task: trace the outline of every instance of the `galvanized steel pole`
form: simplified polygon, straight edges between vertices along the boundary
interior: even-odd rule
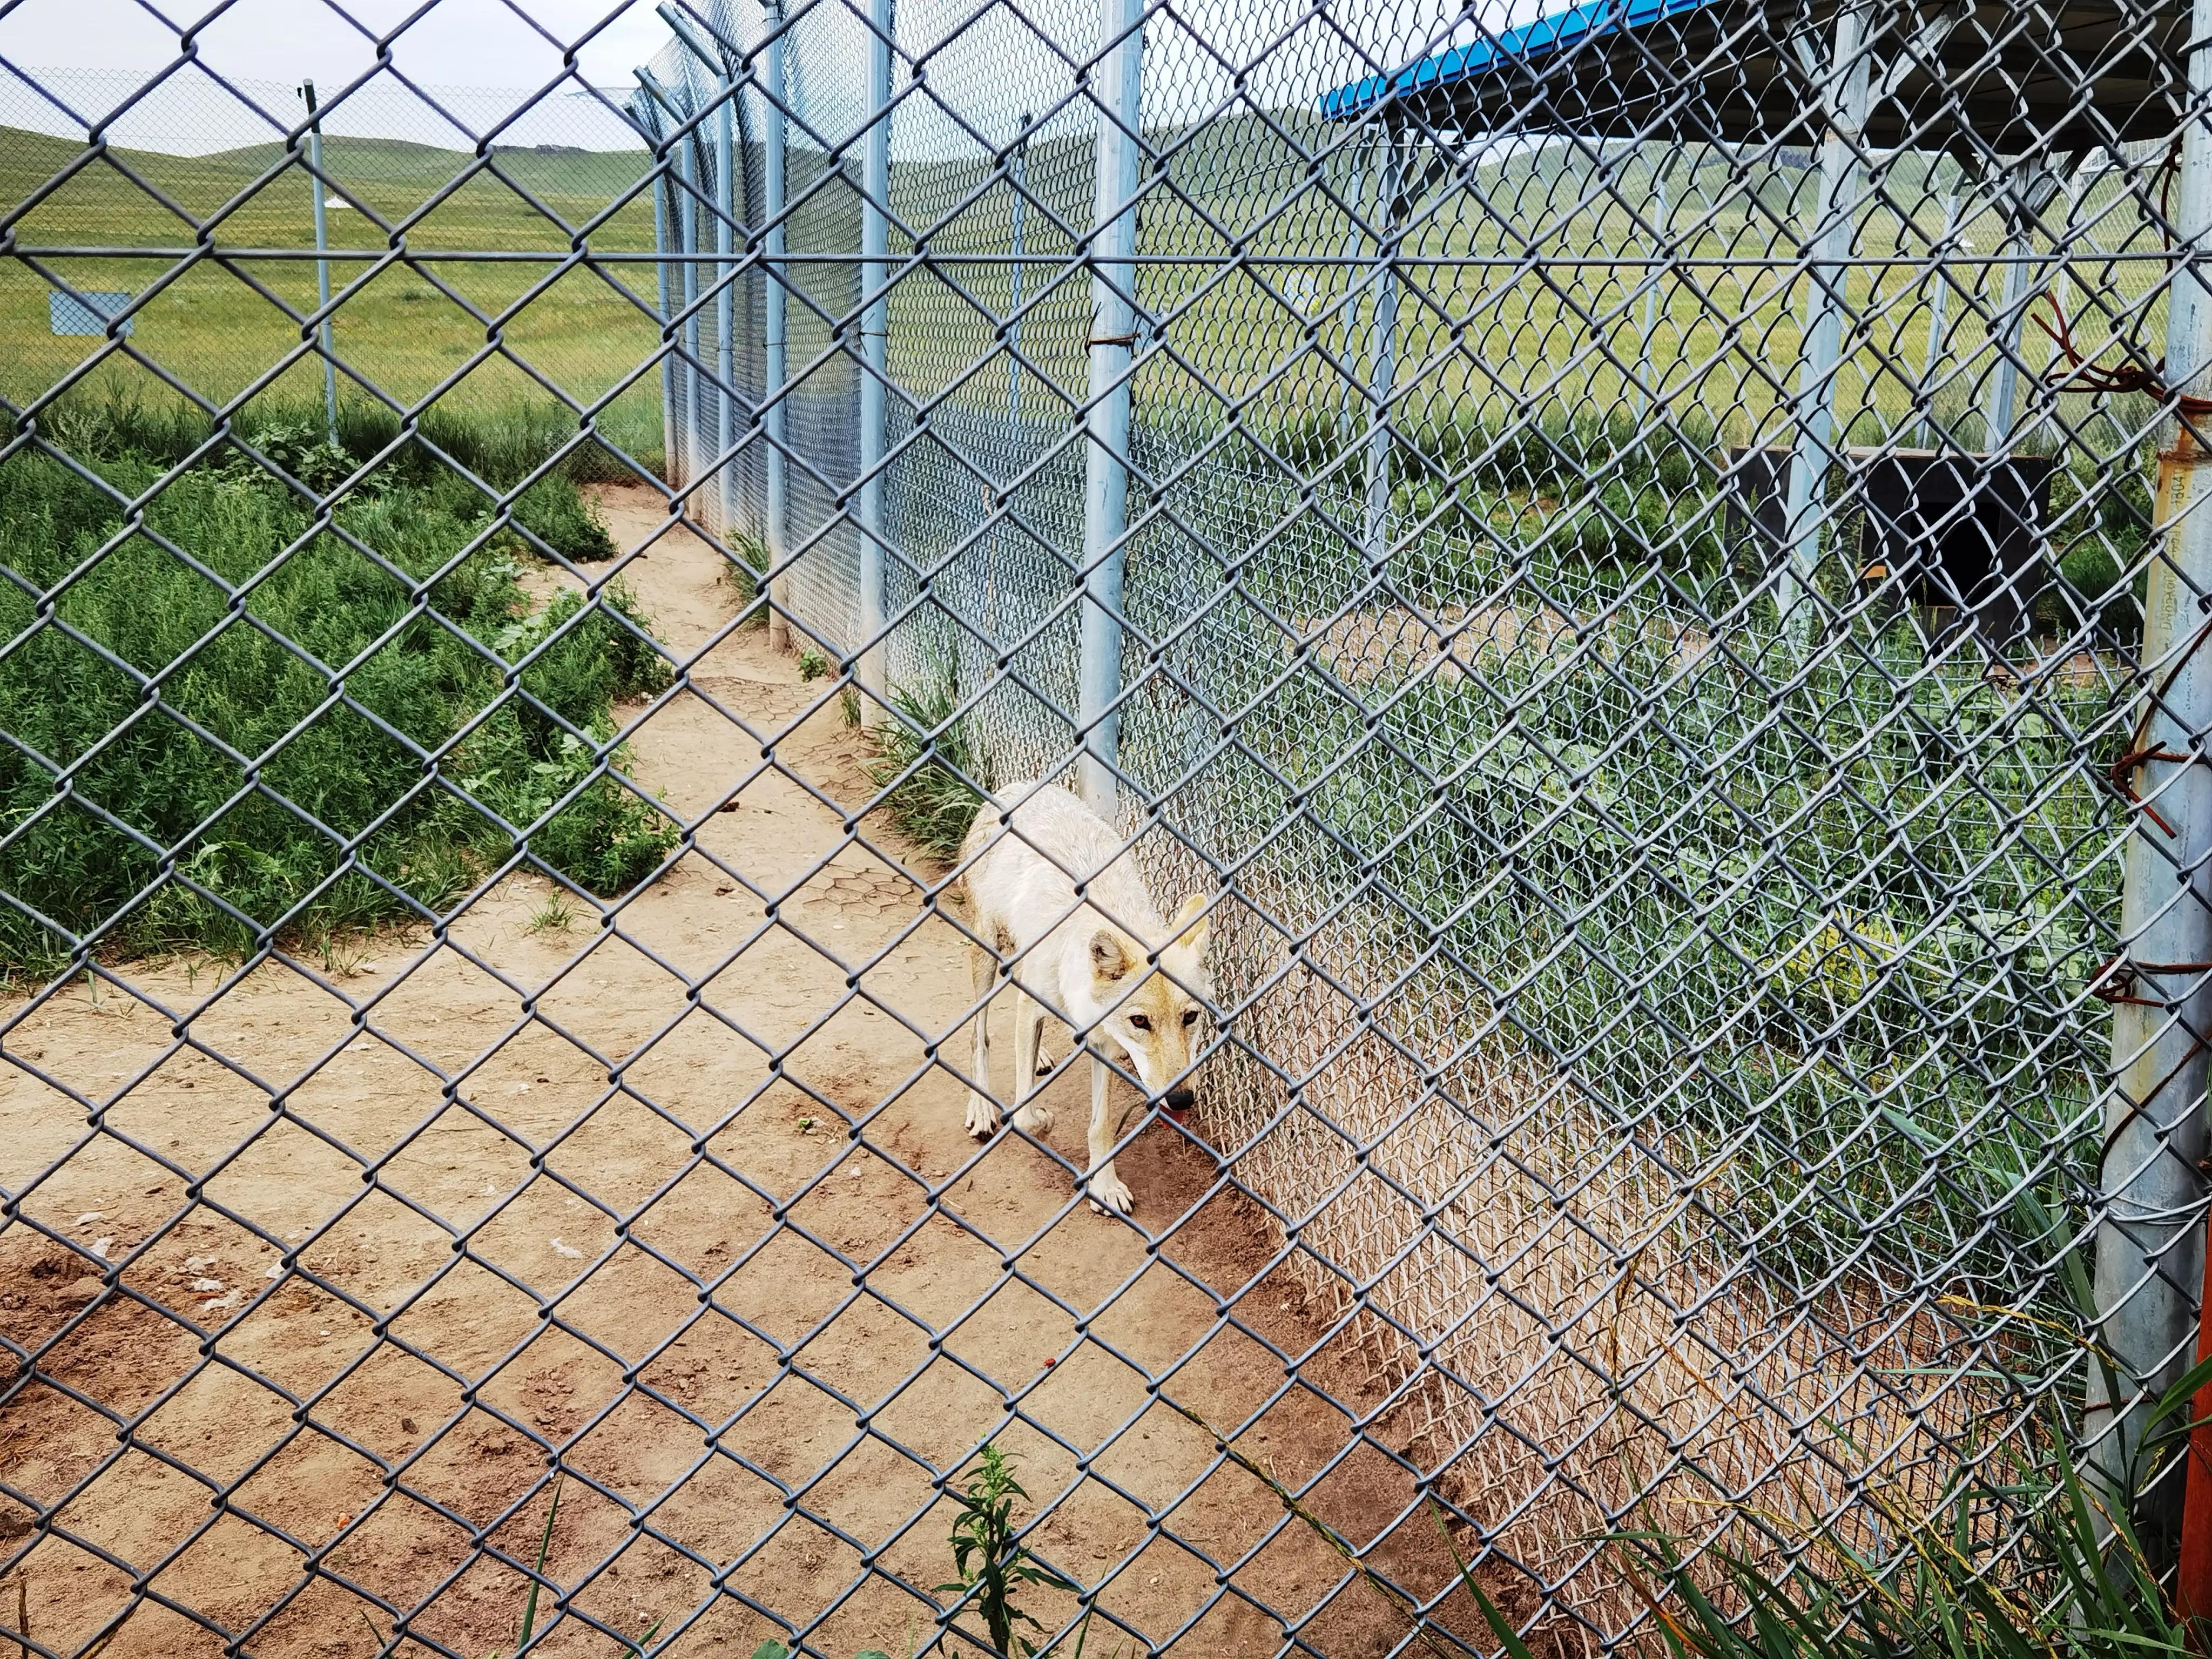
[[[2166,384],[2180,397],[2180,421],[2161,459],[2154,525],[2160,550],[2149,562],[2141,678],[2151,689],[2127,757],[2139,807],[2128,845],[2121,916],[2122,951],[2106,981],[2124,993],[2112,1013],[2113,1085],[2105,1102],[2104,1209],[2096,1234],[2095,1295],[2102,1347],[2116,1369],[2123,1398],[2112,1400],[2102,1373],[2093,1370],[2088,1425],[2097,1465],[2116,1484],[2141,1439],[2146,1399],[2154,1399],[2189,1361],[2197,1336],[2203,1281],[2206,1043],[2212,1021],[2212,623],[2201,596],[2212,592],[2212,0],[2195,0],[2188,72],[2191,97],[2176,191],[2177,264],[2171,282],[2165,359]],[[2182,1482],[2172,1479],[2144,1499],[2145,1521],[2161,1532],[2178,1522]]]
[[[859,501],[860,549],[858,681],[866,695],[863,717],[872,724],[880,722],[886,711],[884,626],[886,618],[884,461],[886,447],[887,299],[893,14],[891,0],[870,0],[870,124],[864,154],[860,287],[862,358],[859,391]]]
[[[1021,117],[1018,137],[1010,162],[1011,203],[1009,300],[1006,330],[1009,379],[1007,442],[1010,466],[1017,471],[1025,449],[1020,433],[1021,311],[1024,290],[1026,154],[1031,116],[1026,110]],[[981,603],[982,630],[994,652],[998,648],[998,583],[1005,532],[1003,511],[985,539]]]
[[[1656,331],[1659,282],[1655,273],[1647,268],[1647,282],[1632,396],[1636,423],[1641,427],[1650,401],[1645,382],[1649,376],[1651,351]],[[1675,155],[1671,149],[1656,172],[1653,189],[1657,237],[1652,250],[1656,260],[1663,259],[1669,244],[1670,225],[1668,179]]]
[[[1119,820],[1119,717],[1131,407],[1130,374],[1137,328],[1133,283],[1140,134],[1143,0],[1100,0],[1100,55],[1094,74],[1098,90],[1088,397],[1082,605],[1079,623],[1078,731],[1083,750],[1079,782],[1085,801],[1109,823]]]
[[[329,245],[324,161],[318,101],[313,82],[307,79],[300,88],[309,116],[308,161],[313,185],[313,227],[318,256],[317,270],[321,319],[318,331],[323,361],[327,440],[335,446],[337,437],[337,389],[331,321],[328,313],[331,297],[331,266],[327,253]]]
[[[719,455],[720,494],[718,529],[726,540],[732,536],[738,521],[737,471],[732,453],[736,435],[735,281],[732,259],[736,217],[734,119],[736,90],[726,68],[722,69],[720,91],[722,98],[715,131]]]
[[[1025,111],[1022,118],[1022,131],[1010,162],[1010,179],[1012,190],[1011,210],[1011,268],[1008,332],[1010,424],[1018,431],[1020,415],[1020,312],[1024,296],[1026,189],[1026,158],[1030,117]]]
[[[1933,394],[1944,349],[1946,301],[1950,284],[1943,265],[1942,250],[1948,249],[1956,228],[1960,183],[1956,178],[1944,197],[1942,238],[1939,244],[1939,260],[1929,301],[1929,322],[1917,397],[1922,410],[1919,434],[1922,447],[1931,447],[1934,440]]]
[[[682,295],[684,311],[685,445],[684,487],[688,489],[697,483],[700,464],[699,450],[702,413],[701,404],[701,331],[698,308],[699,279],[698,260],[699,161],[696,125],[682,138],[678,176],[684,186],[678,206],[683,260],[681,266]]]
[[[1390,406],[1396,374],[1395,351],[1399,295],[1396,270],[1406,161],[1405,145],[1394,131],[1386,135],[1376,169],[1376,253],[1368,371],[1368,430],[1365,446],[1363,547],[1370,572],[1379,570],[1389,556],[1388,515],[1391,489],[1391,450]]]
[[[2018,163],[2008,169],[2002,194],[2007,227],[2006,258],[2002,297],[1992,343],[1996,354],[1986,407],[1984,447],[1994,452],[2004,448],[2015,422],[2019,385],[2018,356],[2021,342],[2024,315],[2029,299],[2032,214],[2026,201],[2030,169]]]
[[[786,270],[786,119],[785,21],[780,0],[770,0],[766,12],[769,33],[765,64],[768,108],[763,137],[763,217],[767,271],[764,295],[763,395],[765,401],[765,554],[769,572],[769,639],[774,648],[789,649],[792,581],[785,563],[789,556],[787,442]]]
[[[1779,592],[1792,635],[1802,639],[1814,627],[1815,602],[1814,582],[1825,509],[1821,487],[1834,456],[1833,410],[1841,355],[1842,326],[1857,210],[1859,149],[1869,102],[1870,79],[1863,0],[1856,0],[1838,10],[1826,81],[1835,94],[1821,153],[1814,241],[1793,422],[1798,432],[1785,493],[1785,563]]]
[[[734,79],[719,48],[702,40],[687,19],[672,4],[663,3],[656,9],[677,39],[714,79],[718,106],[713,153],[717,343],[714,400],[717,414],[714,449],[718,484],[714,528],[726,539],[737,521],[736,471],[732,453],[736,437],[735,398],[733,231],[736,217],[733,129],[735,100]]]
[[[696,360],[696,323],[691,303],[696,298],[696,273],[690,257],[696,249],[696,237],[687,234],[687,215],[696,203],[690,187],[689,135],[680,132],[669,149],[675,167],[672,173],[664,163],[659,177],[668,190],[667,228],[675,246],[677,269],[671,284],[673,292],[664,299],[664,322],[668,325],[675,314],[666,301],[680,299],[686,320],[681,327],[665,326],[664,337],[672,344],[688,335],[690,351]],[[670,398],[674,441],[667,459],[668,483],[679,489],[690,483],[694,465],[694,438],[697,418],[696,386],[686,377],[688,366],[673,361],[678,354],[670,354]],[[686,119],[682,107],[647,68],[635,71],[640,84],[678,130]]]
[[[653,179],[653,205],[655,240],[658,314],[662,327],[660,370],[664,429],[664,473],[666,482],[675,483],[679,436],[677,429],[675,366],[670,348],[672,289],[672,270],[667,257],[671,237],[669,184],[664,158]],[[636,71],[642,90],[632,105],[633,114],[652,138],[657,155],[661,151],[663,130],[647,70]]]

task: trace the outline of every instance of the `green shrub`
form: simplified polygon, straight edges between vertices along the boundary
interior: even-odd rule
[[[0,466],[0,730],[12,738],[0,761],[0,890],[70,933],[101,929],[126,949],[202,947],[232,955],[252,948],[264,929],[349,927],[441,903],[510,854],[513,838],[492,814],[529,833],[530,851],[572,880],[601,891],[620,892],[651,872],[672,842],[667,822],[611,778],[591,776],[614,729],[611,702],[665,682],[627,596],[611,589],[586,615],[573,593],[532,617],[514,563],[523,542],[511,529],[488,535],[492,507],[465,480],[389,466],[336,508],[337,533],[314,532],[309,504],[235,452],[194,465],[154,495],[130,535],[111,496],[55,461],[26,452]],[[578,548],[591,519],[570,480],[556,475],[532,487],[521,516],[554,544]],[[0,965],[48,969],[69,954],[64,935],[12,906],[0,918]],[[124,495],[144,494],[173,463],[166,456],[111,452],[88,459]],[[273,432],[318,489],[342,465],[313,432]],[[362,837],[350,866],[340,842]]]
[[[435,405],[422,413],[393,465],[416,483],[457,465],[499,489],[511,488],[529,477],[579,433],[578,416],[549,400],[463,410]],[[212,436],[214,424],[203,411],[177,398],[150,399],[104,386],[63,399],[40,420],[42,429],[79,458],[118,459],[127,456],[175,465],[186,460]],[[286,466],[319,447],[360,465],[384,453],[399,441],[401,418],[382,404],[348,398],[338,404],[336,446],[327,443],[325,412],[320,402],[301,403],[270,396],[237,411],[231,430]],[[574,483],[635,481],[640,474],[600,441],[590,441],[567,450],[555,470]],[[657,475],[664,459],[635,434],[611,434],[648,475]]]
[[[941,679],[924,692],[895,689],[890,696],[895,716],[874,735],[878,754],[868,769],[872,781],[885,793],[881,804],[896,827],[915,846],[948,864],[957,858],[982,799],[969,779],[989,785],[986,761],[957,711],[957,695],[948,679]]]

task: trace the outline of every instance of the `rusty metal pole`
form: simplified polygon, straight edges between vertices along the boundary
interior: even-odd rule
[[[2212,82],[2212,0],[2194,0],[2187,110],[2175,211],[2177,254],[2170,295],[2165,373],[2179,405],[2172,441],[2161,457],[2140,677],[2146,696],[2126,762],[2139,805],[2128,845],[2121,921],[2122,951],[2114,969],[2113,1080],[2105,1104],[2104,1207],[2096,1234],[2095,1296],[2100,1340],[2118,1383],[2116,1399],[2101,1369],[2092,1378],[2087,1425],[2092,1458],[2107,1490],[2117,1490],[2142,1442],[2148,1407],[2187,1364],[2197,1345],[2203,1297],[2206,1035],[2212,1030],[2212,129],[2206,114]],[[2170,1547],[2181,1532],[2184,1480],[2170,1477],[2136,1497],[2136,1519],[2154,1548]],[[2182,1589],[2191,1610],[2212,1610],[2212,1552],[2201,1547]],[[2206,1533],[2202,1501],[2192,1535]]]

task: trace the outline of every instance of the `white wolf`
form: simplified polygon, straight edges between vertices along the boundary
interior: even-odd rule
[[[1117,1138],[1108,1119],[1109,1048],[1121,1049],[1148,1097],[1180,1112],[1195,1098],[1185,1079],[1198,1024],[1212,991],[1205,965],[1207,929],[1202,894],[1187,899],[1172,924],[1164,921],[1119,835],[1073,795],[1056,787],[1024,783],[1000,792],[980,811],[962,851],[977,945],[972,949],[976,1012],[974,1081],[965,1115],[969,1133],[985,1139],[999,1127],[1000,1108],[983,1091],[989,1089],[988,1012],[1001,961],[1010,961],[1015,987],[1015,1124],[1039,1134],[1050,1128],[1050,1114],[1031,1103],[1042,1021],[1048,1009],[1066,1019],[1093,1056],[1087,1186],[1093,1206],[1127,1214],[1133,1199],[1107,1157]]]

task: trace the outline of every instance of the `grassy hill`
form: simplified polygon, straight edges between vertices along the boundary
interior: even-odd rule
[[[337,353],[360,373],[403,400],[425,397],[496,335],[507,351],[586,402],[598,398],[655,349],[658,328],[613,283],[626,283],[649,302],[654,279],[650,264],[571,271],[505,322],[498,319],[546,276],[550,265],[446,258],[380,274],[344,301],[333,325]],[[398,233],[410,253],[567,252],[574,227],[614,210],[591,237],[594,250],[635,253],[653,249],[651,201],[637,189],[650,164],[647,154],[505,150],[433,208],[440,191],[480,163],[472,154],[403,141],[333,137],[325,143],[325,171],[361,207],[329,213],[334,248],[385,251]],[[83,146],[69,140],[0,127],[0,201],[14,205],[46,192],[15,226],[21,246],[188,248],[209,232],[218,246],[305,249],[313,246],[312,182],[279,145],[260,145],[194,158],[118,149],[82,166]],[[78,288],[138,293],[158,283],[162,289],[141,318],[133,343],[206,397],[229,398],[301,342],[301,328],[283,307],[304,313],[316,302],[313,262],[109,254],[44,260],[47,267]],[[106,349],[103,341],[51,337],[46,277],[21,260],[0,267],[0,392],[16,399],[35,395]],[[494,359],[445,395],[458,404],[499,404],[546,398],[518,364]],[[658,448],[658,386],[651,380],[624,398],[618,418],[632,441]],[[157,389],[146,370],[115,359],[98,373],[146,392]],[[320,366],[306,363],[285,377],[288,397],[319,392]],[[363,275],[367,262],[337,260],[332,280],[341,289]]]

